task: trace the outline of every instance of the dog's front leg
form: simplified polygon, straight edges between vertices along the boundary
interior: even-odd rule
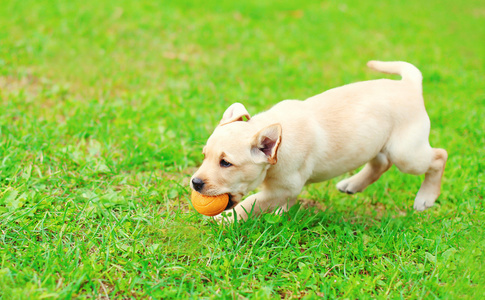
[[[260,192],[250,196],[240,203],[229,212],[224,212],[220,215],[213,217],[218,221],[234,222],[236,218],[239,220],[247,220],[249,215],[256,216],[265,212],[270,212],[278,208],[278,212],[287,211],[291,206],[295,204],[298,193],[293,193],[289,191],[268,191],[264,190]]]

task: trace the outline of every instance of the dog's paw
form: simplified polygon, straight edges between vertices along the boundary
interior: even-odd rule
[[[213,217],[213,218],[216,222],[220,224],[227,223],[234,223],[235,219],[233,213],[234,212],[222,212],[222,213]]]
[[[358,191],[352,186],[350,178],[348,179],[346,179],[339,182],[336,187],[340,192],[350,194],[354,194]]]
[[[413,208],[417,211],[423,211],[430,207],[426,205],[426,202],[422,203],[414,203],[414,204]]]
[[[418,211],[423,211],[431,207],[435,204],[435,202],[439,195],[439,190],[433,189],[427,189],[422,186],[418,192],[415,198],[414,205],[414,209]]]
[[[417,197],[415,200],[413,208],[417,211],[423,211],[433,206],[434,205],[434,201],[426,201],[426,199],[424,199]]]

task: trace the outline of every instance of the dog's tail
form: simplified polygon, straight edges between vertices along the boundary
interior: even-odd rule
[[[385,62],[381,61],[368,61],[367,66],[375,70],[386,73],[402,75],[401,76],[404,81],[409,81],[415,83],[421,87],[422,81],[422,75],[420,71],[413,65],[409,63],[400,61]]]

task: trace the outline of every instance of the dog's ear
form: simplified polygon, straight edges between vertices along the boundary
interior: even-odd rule
[[[250,116],[243,104],[239,103],[235,103],[228,107],[224,113],[222,118],[219,124],[219,126],[225,125],[236,121],[244,121],[243,117],[246,117],[248,121],[250,118]]]
[[[277,163],[277,151],[281,141],[282,132],[282,128],[280,124],[274,124],[264,128],[260,131],[254,136],[252,144],[251,153],[255,162],[267,162],[273,165]]]

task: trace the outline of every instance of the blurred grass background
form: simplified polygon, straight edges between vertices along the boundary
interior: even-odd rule
[[[484,204],[484,108],[485,6],[482,1],[316,1],[242,1],[18,1],[6,0],[0,8],[0,296],[7,298],[133,297],[218,298],[279,298],[326,297],[373,298],[377,297],[430,298],[483,297]],[[369,59],[410,61],[424,74],[424,96],[432,124],[431,145],[448,149],[449,156],[442,193],[435,208],[419,215],[411,212],[412,202],[422,178],[402,174],[393,169],[364,193],[351,197],[337,193],[334,186],[338,179],[307,187],[301,197],[323,210],[317,214],[292,211],[289,219],[268,217],[225,229],[196,214],[188,203],[188,179],[201,160],[201,148],[227,106],[239,100],[254,114],[283,99],[303,99],[335,86],[384,76],[364,67]]]

